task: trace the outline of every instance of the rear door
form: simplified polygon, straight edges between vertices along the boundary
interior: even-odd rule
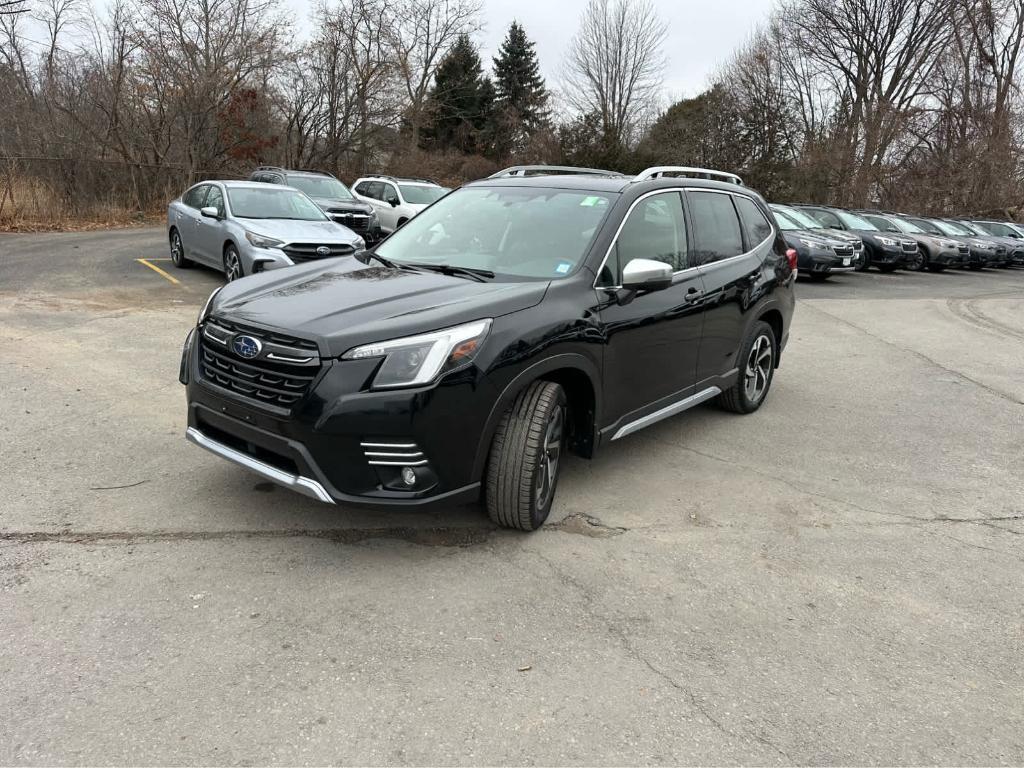
[[[684,399],[693,393],[701,334],[701,277],[692,264],[681,190],[654,193],[639,199],[626,217],[612,246],[596,283],[601,300],[599,315],[605,338],[604,375],[604,412],[607,424],[605,437],[612,436],[633,422]],[[616,299],[615,287],[621,285],[622,271],[628,262],[637,258],[661,261],[671,264],[675,272],[672,285],[664,290],[638,294],[623,304]]]
[[[766,215],[750,197],[723,192],[701,189],[689,189],[686,193],[696,260],[704,283],[704,325],[696,377],[698,389],[712,385],[739,367],[738,352],[749,317],[747,313],[757,301],[766,281],[761,277],[765,258],[772,252],[775,232]]]

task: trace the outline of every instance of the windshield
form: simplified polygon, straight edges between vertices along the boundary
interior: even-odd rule
[[[402,196],[407,203],[415,205],[429,205],[444,195],[449,191],[447,188],[435,186],[425,186],[400,184],[399,186]]]
[[[927,220],[914,218],[916,219],[908,219],[904,220],[908,225],[913,226],[919,231],[929,234],[942,234],[942,230],[933,222]]]
[[[779,226],[782,230],[792,231],[794,230],[799,231],[804,229],[785,213],[776,209],[772,209],[774,215]]]
[[[906,219],[895,218],[891,219],[902,232],[913,234],[923,234],[925,233],[923,229],[910,221]]]
[[[287,185],[297,189],[313,198],[326,198],[338,200],[354,200],[353,196],[343,183],[332,177],[308,176],[288,176]]]
[[[878,228],[862,217],[846,211],[836,211],[835,213],[846,226],[851,229],[858,229],[872,231],[877,231]]]
[[[1009,237],[1019,239],[1021,236],[1017,231],[1005,224],[994,222],[988,222],[984,223],[974,223],[977,228],[986,232],[989,234],[1004,237]]]
[[[780,212],[801,228],[806,229],[816,229],[821,228],[821,223],[817,221],[812,217],[800,210],[787,207],[785,208],[773,208],[774,211]]]
[[[899,224],[885,217],[874,215],[865,215],[864,218],[872,224],[879,230],[884,231],[900,230]]]
[[[228,187],[227,193],[233,215],[238,218],[261,219],[286,219],[310,221],[318,221],[329,220],[317,205],[305,195],[299,192],[279,188],[257,187]]]
[[[567,276],[577,269],[612,204],[611,195],[579,191],[541,188],[505,187],[493,188],[481,187],[458,190],[416,216],[377,247],[376,252],[387,259],[406,264],[440,264],[491,271],[498,275],[540,279],[555,279]]]
[[[969,236],[972,234],[964,228],[951,222],[935,220],[935,223],[944,234],[955,236]]]
[[[985,235],[984,231],[979,228],[975,225],[972,225],[966,222],[958,221],[957,224],[959,226],[970,234],[975,235]]]

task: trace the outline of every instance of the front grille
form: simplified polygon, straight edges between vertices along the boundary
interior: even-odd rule
[[[280,334],[247,328],[219,319],[211,319],[204,323],[199,335],[200,371],[204,380],[235,394],[277,407],[290,408],[306,395],[320,370],[320,357],[315,343]],[[259,353],[253,359],[244,359],[234,352],[233,341],[240,334],[259,340],[261,347]]]
[[[969,246],[965,245],[958,245],[957,248],[959,255],[964,258],[969,258],[970,254],[970,250]]]
[[[351,255],[355,250],[353,246],[346,244],[332,244],[326,245],[318,244],[299,243],[285,245],[281,250],[294,262],[306,262],[320,259]],[[322,248],[328,249],[323,253],[317,252]]]
[[[907,253],[916,253],[918,249],[917,243],[912,241],[904,241],[900,244],[902,245],[902,250]]]
[[[833,246],[833,250],[837,256],[842,257],[852,257],[854,253],[854,249],[852,245],[837,245]]]
[[[995,247],[995,254],[1001,257],[1006,256],[1007,250],[1005,246],[1000,245]]]
[[[341,211],[329,210],[328,213],[334,221],[343,225],[357,233],[362,234],[368,232],[370,217],[366,214],[360,214]]]
[[[372,466],[408,466],[412,467],[425,466],[428,462],[423,453],[414,442],[398,441],[370,441],[361,443],[367,463]]]
[[[864,247],[862,242],[858,242],[853,244],[853,249],[856,254],[860,254],[863,250]]]

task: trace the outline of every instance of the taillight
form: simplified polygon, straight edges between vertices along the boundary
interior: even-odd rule
[[[793,272],[797,271],[798,258],[797,251],[791,248],[786,250],[786,256],[790,267]]]

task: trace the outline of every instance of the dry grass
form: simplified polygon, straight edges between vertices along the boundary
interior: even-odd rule
[[[0,173],[0,232],[76,231],[120,227],[144,226],[155,223],[162,217],[162,208],[143,212],[102,199],[86,202],[66,199],[56,192],[51,184],[39,179]]]

